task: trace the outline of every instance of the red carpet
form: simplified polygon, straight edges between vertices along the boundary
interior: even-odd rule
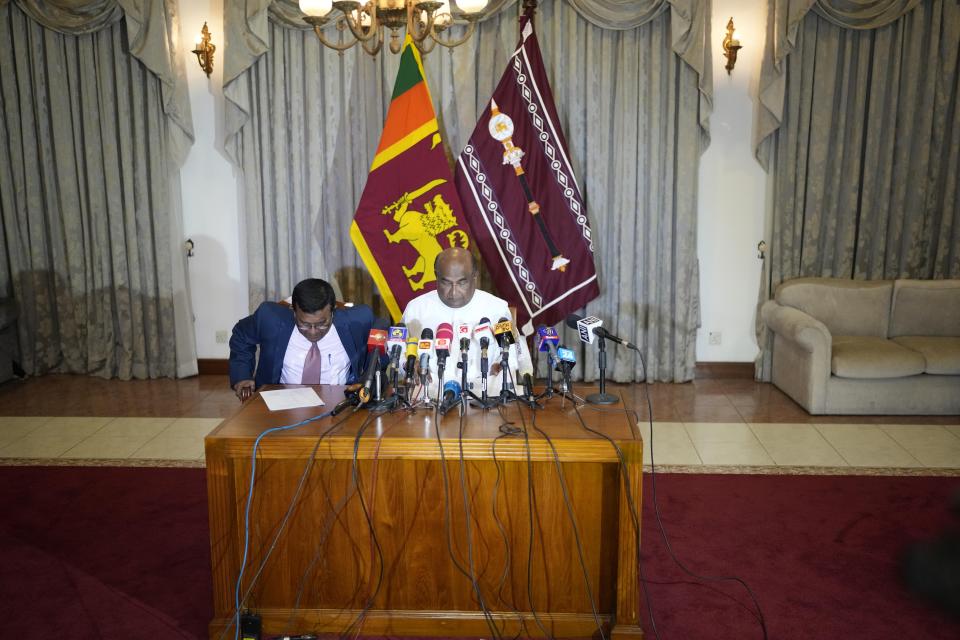
[[[960,486],[958,478],[661,475],[658,482],[661,511],[676,554],[696,573],[734,574],[749,582],[764,609],[770,638],[837,639],[960,638],[960,623],[908,595],[897,578],[898,553],[910,542],[934,537],[952,525],[947,503]],[[6,638],[136,639],[205,638],[212,607],[204,470],[195,469],[73,468],[0,467],[0,605]],[[697,585],[674,566],[666,553],[653,516],[649,479],[646,475],[642,549],[661,639],[762,638],[760,627],[750,613],[751,604],[742,588],[732,583]],[[646,638],[655,638],[648,622]]]

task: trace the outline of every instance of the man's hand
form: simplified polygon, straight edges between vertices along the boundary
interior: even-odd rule
[[[500,362],[494,362],[490,367],[489,373],[493,376],[496,376],[500,374],[502,368]]]
[[[242,380],[235,384],[233,388],[237,396],[240,401],[245,401],[254,395],[255,387],[255,380]]]

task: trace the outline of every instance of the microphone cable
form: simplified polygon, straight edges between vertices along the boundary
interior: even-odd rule
[[[451,503],[449,481],[445,454],[441,436],[439,423],[442,417],[438,406],[434,410],[434,431],[440,455],[440,471],[443,484],[447,547],[449,556],[456,569],[472,583],[475,592],[479,594],[479,589],[471,575],[456,558],[453,548]],[[493,637],[497,639],[501,637],[494,621],[481,596],[478,603],[482,610],[484,618]]]
[[[575,516],[570,499],[563,469],[556,449],[550,436],[536,425],[536,411],[531,414],[531,425],[546,441],[551,450],[568,516],[573,530],[578,556],[593,616],[602,640],[607,640],[597,609],[596,601],[589,578],[589,574],[585,562],[583,549]]]
[[[364,607],[355,619],[344,631],[342,635],[346,636],[352,633],[352,629],[356,626],[358,633],[367,614],[372,607],[375,599],[379,592],[382,585],[384,570],[383,552],[376,534],[370,511],[367,506],[359,473],[358,456],[359,447],[362,436],[373,420],[374,414],[368,412],[367,416],[358,431],[354,441],[352,464],[352,477],[364,516],[367,522],[370,535],[377,554],[378,562],[378,576],[376,585],[372,594],[370,594]]]
[[[330,500],[329,491],[324,491],[330,515],[325,522],[320,540],[317,545],[316,550],[310,562],[301,574],[298,585],[297,594],[286,623],[286,635],[293,635],[292,625],[294,616],[299,609],[301,600],[307,583],[307,579],[321,557],[325,543],[333,529],[334,525],[339,519],[341,513],[353,496],[357,493],[358,489],[351,474],[351,482],[346,493],[341,497],[335,505]],[[379,452],[382,438],[378,438],[377,445],[374,452],[373,461],[375,474],[379,458]],[[330,461],[336,462],[332,457]]]
[[[733,581],[743,586],[756,608],[754,615],[760,624],[764,640],[769,637],[762,609],[753,591],[744,580],[736,576],[718,576],[697,574],[686,567],[677,557],[673,550],[662,522],[657,492],[657,482],[654,458],[653,429],[653,411],[646,376],[646,366],[642,351],[634,348],[640,358],[644,377],[643,389],[648,411],[649,442],[651,458],[651,480],[652,494],[655,517],[660,533],[670,557],[679,568],[688,575],[698,580],[707,581]],[[639,538],[640,530],[639,518],[630,488],[629,482],[625,482],[627,496],[632,519],[637,530],[637,544],[638,564],[647,602],[647,606],[655,636],[659,638],[650,602],[649,590],[642,569],[642,562],[639,562],[640,554]],[[629,481],[629,474],[624,461],[622,452],[614,440],[605,434],[588,427],[584,421],[577,407],[574,409],[583,428],[608,440],[616,451],[623,471],[625,480]],[[621,403],[624,413],[628,412],[621,393]]]
[[[266,436],[272,433],[293,429],[330,416],[331,410],[293,424],[269,428],[260,433],[254,442],[252,450],[249,488],[244,511],[244,544],[240,568],[235,586],[235,610],[231,618],[231,623],[226,626],[219,636],[220,639],[224,638],[231,627],[235,625],[235,639],[239,638],[239,622],[241,607],[248,599],[279,539],[284,530],[305,483],[320,444],[327,435],[342,425],[349,416],[345,417],[332,425],[319,437],[301,475],[300,480],[286,512],[280,523],[269,548],[241,600],[240,595],[241,586],[249,552],[250,524],[250,511],[255,488],[257,455],[260,442]]]
[[[538,615],[533,602],[532,585],[532,574],[533,546],[535,534],[533,516],[535,501],[535,492],[533,482],[533,469],[528,428],[522,411],[518,404],[518,414],[520,415],[522,427],[521,432],[523,436],[525,445],[527,473],[528,505],[528,523],[529,531],[527,561],[527,595],[530,611],[538,628],[547,640],[555,640],[543,624]],[[512,377],[512,372],[507,371],[504,375],[504,383],[508,374],[512,383],[516,384]]]
[[[515,597],[513,602],[508,605],[503,595],[503,589],[512,565],[512,553],[506,529],[498,513],[497,508],[499,493],[499,488],[502,482],[503,474],[501,463],[497,458],[496,449],[497,443],[501,438],[514,437],[520,434],[520,429],[514,427],[512,423],[504,418],[501,406],[497,405],[498,411],[503,422],[499,427],[500,434],[491,443],[491,453],[496,472],[496,477],[491,497],[492,515],[503,542],[505,557],[504,568],[497,587],[497,598],[500,603],[508,607],[517,615],[519,623],[518,631],[512,640],[518,640],[525,631],[529,634],[524,617],[520,613],[516,606]]]
[[[503,631],[496,627],[496,622],[491,614],[483,596],[476,574],[473,551],[470,500],[467,489],[464,453],[463,448],[463,434],[465,413],[461,410],[459,414],[459,422],[458,435],[460,482],[464,505],[466,537],[470,578],[477,600],[490,624],[495,638],[502,638]]]

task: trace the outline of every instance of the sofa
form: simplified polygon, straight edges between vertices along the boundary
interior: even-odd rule
[[[772,383],[812,414],[893,414],[907,415],[960,414],[960,280],[908,280],[862,281],[832,278],[799,278],[783,282],[761,309],[761,319],[772,336]]]

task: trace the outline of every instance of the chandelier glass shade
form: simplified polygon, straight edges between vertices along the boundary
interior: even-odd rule
[[[399,54],[403,40],[400,30],[405,30],[422,53],[428,53],[438,44],[450,48],[456,47],[468,40],[473,33],[481,12],[488,0],[456,0],[457,13],[452,10],[450,0],[369,0],[365,3],[354,0],[298,0],[306,22],[311,25],[322,44],[341,53],[359,43],[368,54],[375,55],[383,48],[385,36],[389,30],[389,50]],[[465,21],[468,27],[460,38],[445,37],[444,32],[453,24],[455,19]],[[338,42],[330,41],[322,30],[331,23],[335,24],[340,36]]]

